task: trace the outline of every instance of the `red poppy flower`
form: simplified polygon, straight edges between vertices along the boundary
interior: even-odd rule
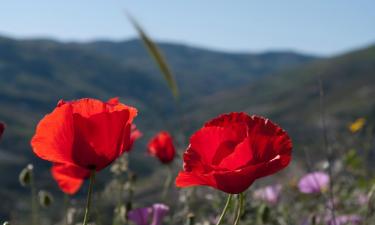
[[[59,164],[54,164],[51,169],[51,172],[53,177],[56,181],[60,189],[65,193],[71,195],[75,194],[79,190],[82,185],[84,181],[84,179],[87,179],[90,175],[90,171],[87,169],[81,167],[73,166],[75,165]]]
[[[185,187],[201,185],[210,186],[225,192],[235,194],[241,193],[247,189],[256,179],[273,174],[284,168],[289,164],[291,157],[292,143],[287,133],[269,120],[258,116],[249,116],[244,113],[230,113],[216,118],[207,123],[191,137],[189,146],[184,154],[184,169],[179,174],[176,179],[176,186],[181,187]]]
[[[120,103],[117,98],[112,99],[107,102],[103,102],[93,99],[87,98],[69,102],[60,101],[54,111],[43,118],[39,123],[31,143],[34,153],[41,158],[55,163],[71,165],[87,169],[91,169],[95,168],[98,171],[104,168],[122,154],[130,143],[130,130],[132,122],[137,113],[136,109]]]
[[[4,132],[5,128],[5,124],[1,122],[0,123],[0,140]]]
[[[125,147],[125,152],[129,152],[132,148],[134,144],[134,142],[138,139],[144,135],[137,129],[137,128],[135,124],[132,124],[131,129],[130,141],[128,145],[126,146]]]
[[[153,138],[151,140],[148,144],[148,153],[153,156],[158,158],[162,163],[167,164],[174,160],[175,154],[175,149],[171,135],[167,132],[165,131],[161,131]]]

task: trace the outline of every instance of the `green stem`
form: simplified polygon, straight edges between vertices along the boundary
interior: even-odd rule
[[[162,197],[164,200],[167,196],[168,192],[171,185],[173,174],[172,166],[169,163],[168,165],[168,169],[166,181],[165,181],[163,190]]]
[[[128,175],[128,199],[125,206],[125,223],[126,225],[129,224],[128,214],[130,210],[131,210],[133,206],[132,207],[132,202],[134,193],[133,188],[135,187],[133,187],[136,181],[135,174],[128,169],[127,173]]]
[[[227,201],[221,214],[218,221],[217,221],[216,225],[220,225],[222,223],[223,219],[225,216],[227,212],[231,201],[233,196],[232,194],[229,194],[227,200]]]
[[[121,218],[121,208],[123,204],[123,198],[122,200],[123,194],[123,180],[121,176],[118,176],[117,179],[119,183],[118,184],[118,194],[117,203],[114,212],[113,220],[112,225],[115,225],[120,224]]]
[[[233,225],[238,225],[244,208],[244,197],[243,193],[240,193],[238,196],[238,200],[237,215]]]
[[[83,225],[87,225],[88,223],[90,210],[92,195],[93,189],[95,178],[95,169],[92,169],[90,173],[89,189],[88,192],[86,204],[85,212],[84,216]]]
[[[65,225],[68,225],[68,217],[69,201],[69,197],[66,193],[64,196],[64,215]]]

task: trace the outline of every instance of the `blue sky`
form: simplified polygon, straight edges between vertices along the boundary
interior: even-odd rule
[[[123,13],[126,8],[137,19],[153,38],[163,41],[170,41],[219,50],[241,52],[256,52],[272,50],[291,50],[323,55],[333,55],[371,44],[375,43],[375,0],[369,0],[271,0],[266,1],[244,0],[95,0],[3,0],[0,5],[0,34],[23,38],[28,37],[46,37],[58,39],[64,41],[84,41],[98,39],[123,40],[134,37],[135,33]]]

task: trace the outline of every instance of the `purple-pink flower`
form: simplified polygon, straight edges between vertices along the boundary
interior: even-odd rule
[[[329,176],[326,172],[314,172],[307,174],[301,178],[299,182],[298,183],[298,187],[300,191],[300,192],[308,194],[316,193],[320,193],[324,190],[327,189],[330,181]]]
[[[282,187],[280,184],[276,184],[278,185],[271,185],[255,190],[253,196],[255,199],[259,199],[260,200],[265,201],[271,204],[276,204],[278,201],[279,200]]]
[[[353,214],[345,215],[336,215],[335,220],[333,220],[331,215],[329,214],[325,215],[327,216],[316,216],[314,220],[315,220],[315,224],[335,225],[358,225],[362,223],[363,219],[358,215]],[[305,218],[302,222],[301,225],[312,225],[312,218],[311,215],[309,218]]]
[[[150,216],[152,212],[152,208],[150,207],[146,207],[144,208],[139,208],[132,210],[128,213],[128,219],[132,221],[138,225],[149,225],[149,222]]]
[[[368,204],[369,200],[369,198],[367,194],[363,193],[357,193],[356,198],[357,198],[356,201],[358,204],[362,206],[363,205],[364,205]]]
[[[162,223],[163,218],[165,217],[169,210],[169,207],[167,205],[161,204],[154,204],[152,208],[153,210],[153,217],[151,225],[161,225]]]
[[[332,219],[328,221],[328,225],[357,225],[361,224],[362,220],[362,218],[358,215],[339,215],[341,216],[336,216],[335,220]]]
[[[132,210],[128,213],[128,219],[134,222],[135,224],[140,225],[161,225],[164,217],[165,217],[169,210],[169,207],[166,205],[157,203],[152,205],[152,207],[139,208]]]

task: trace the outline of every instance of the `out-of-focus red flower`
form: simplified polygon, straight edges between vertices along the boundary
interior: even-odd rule
[[[165,131],[161,131],[154,137],[151,140],[148,144],[148,153],[153,156],[158,158],[162,163],[167,164],[173,161],[173,160],[175,156],[175,149],[171,135],[167,132]]]
[[[4,132],[5,128],[5,124],[1,122],[0,123],[0,140]]]
[[[256,179],[273,174],[284,168],[289,164],[291,157],[292,143],[287,133],[269,120],[258,116],[248,116],[247,114],[234,112],[229,114],[222,115],[214,119],[207,123],[191,137],[189,146],[184,154],[184,169],[179,174],[176,179],[176,185],[179,187],[185,187],[203,185],[212,187],[228,193],[237,194],[246,190]]]
[[[105,102],[94,99],[85,98],[70,102],[60,101],[54,111],[43,118],[39,123],[31,143],[34,153],[41,158],[56,163],[76,166],[86,169],[99,171],[107,166],[123,153],[130,142],[130,134],[132,122],[137,113],[136,109],[118,102],[118,97]]]
[[[131,129],[130,141],[128,145],[126,146],[125,147],[125,151],[128,152],[132,149],[133,146],[135,141],[141,137],[144,135],[137,129],[137,128],[135,124],[132,124]]]
[[[51,172],[53,177],[57,183],[60,189],[65,193],[71,195],[75,194],[79,190],[83,183],[84,179],[88,178],[90,175],[90,171],[87,169],[81,167],[73,166],[75,165],[58,164],[54,164],[51,169]]]

